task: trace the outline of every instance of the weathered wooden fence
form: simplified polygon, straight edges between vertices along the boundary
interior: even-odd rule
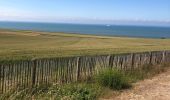
[[[21,61],[14,63],[3,64],[2,62],[0,65],[0,93],[4,93],[9,91],[20,86],[25,87],[29,87],[36,86],[41,84],[45,84],[64,83],[75,82],[79,80],[85,80],[92,76],[94,74],[105,68],[118,68],[122,70],[131,70],[135,69],[140,68],[145,65],[157,65],[170,63],[170,51],[156,51],[154,52],[135,53],[127,54],[110,55],[92,56],[68,57],[41,59],[37,59],[29,61]]]

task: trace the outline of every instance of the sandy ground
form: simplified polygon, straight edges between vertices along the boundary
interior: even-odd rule
[[[123,92],[119,95],[117,97],[113,97],[110,99],[104,99],[107,100],[170,100],[170,70],[167,71],[167,72],[160,74],[156,76],[151,79],[146,79],[146,80],[135,83],[133,88],[129,90],[127,90]]]

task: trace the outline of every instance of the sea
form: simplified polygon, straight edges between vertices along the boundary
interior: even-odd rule
[[[9,22],[1,21],[0,24],[0,29],[7,29],[24,30],[42,31],[53,32],[58,32],[69,33],[82,34],[86,34],[97,35],[106,36],[131,37],[152,38],[170,38],[170,27],[154,26],[139,26],[121,25],[111,25],[103,24],[99,25],[93,24],[75,24],[57,23],[49,23],[31,22]]]

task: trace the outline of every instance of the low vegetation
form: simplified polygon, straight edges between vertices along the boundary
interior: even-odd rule
[[[133,82],[134,82],[148,78],[150,78],[156,75],[166,71],[169,67],[169,65],[146,65],[142,67],[142,68],[134,70],[135,71],[130,71],[126,72],[126,75],[128,75],[132,83]]]
[[[28,100],[32,99],[41,100],[50,100],[48,99],[55,100],[94,100],[99,98],[105,95],[108,89],[109,88],[114,91],[118,91],[124,89],[130,88],[131,87],[133,82],[136,82],[143,79],[153,77],[153,76],[162,72],[165,71],[169,67],[165,67],[168,65],[157,66],[153,66],[149,65],[148,66],[144,66],[143,68],[131,71],[122,71],[115,69],[106,69],[100,72],[96,75],[94,75],[94,80],[90,80],[87,82],[80,83],[62,84],[64,85],[55,84],[47,86],[43,85],[37,87],[31,88],[27,88],[25,89],[19,88],[13,91],[0,95],[0,100],[10,99],[11,100]]]
[[[120,90],[121,89],[129,88],[131,85],[129,79],[129,77],[127,76],[121,71],[114,69],[108,69],[104,70],[98,73],[100,74],[96,75],[96,79],[97,83],[101,85],[101,86],[108,87],[112,89]]]
[[[88,55],[92,55],[113,54],[122,53],[133,52],[154,51],[165,50],[170,50],[170,39],[149,39],[139,38],[117,37],[98,36],[88,35],[72,34],[60,33],[38,32],[31,31],[7,30],[2,30],[1,28],[0,33],[0,60],[26,59],[39,58],[50,57],[73,56]]]
[[[10,92],[2,96],[0,96],[0,100],[4,100],[8,99],[13,100],[28,100],[32,99],[39,100],[96,100],[99,95],[101,91],[101,87],[95,84],[90,84],[76,83],[74,84],[57,85],[45,86],[39,86],[31,89],[29,88],[25,89],[19,88],[16,90]]]

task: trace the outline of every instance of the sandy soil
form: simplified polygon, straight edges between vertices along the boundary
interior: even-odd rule
[[[146,80],[135,83],[134,87],[132,89],[128,90],[127,90],[123,92],[119,95],[116,98],[115,96],[110,99],[107,100],[170,100],[170,70],[169,70],[166,72],[156,76],[151,79],[146,79]]]

